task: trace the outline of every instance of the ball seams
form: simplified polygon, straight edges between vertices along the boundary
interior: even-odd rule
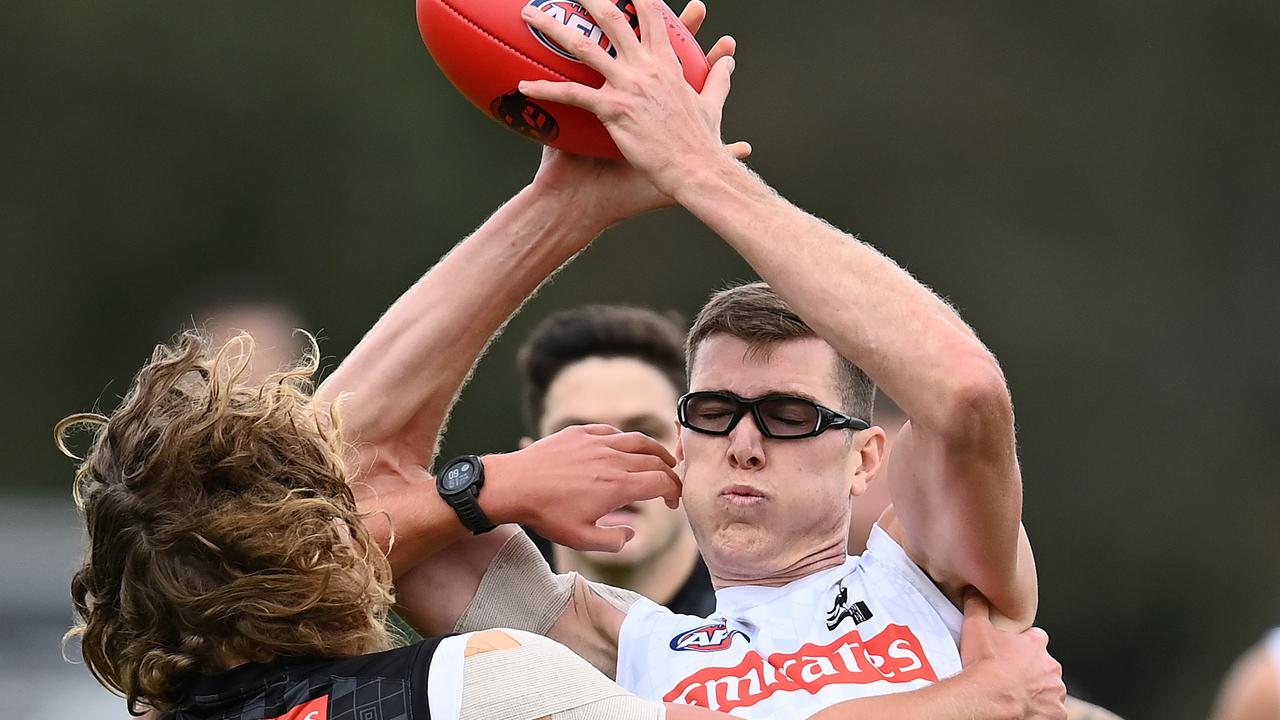
[[[567,81],[580,82],[552,68],[510,44],[477,23],[452,4],[447,0],[437,0],[439,4],[453,13],[484,35],[508,50],[558,78]]]

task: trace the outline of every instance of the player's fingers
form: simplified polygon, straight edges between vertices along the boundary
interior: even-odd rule
[[[640,44],[634,30],[625,14],[610,0],[578,0],[588,12],[598,27],[602,29],[620,56],[626,56],[639,48]]]
[[[725,103],[731,88],[731,78],[736,62],[734,58],[729,55],[719,60],[712,68],[705,83],[701,95],[709,105],[717,111],[721,109]]]
[[[666,17],[669,11],[663,0],[635,0],[635,6],[639,17],[640,29],[640,37],[643,45],[661,53],[664,57],[669,56],[674,59],[674,53],[666,27]]]
[[[578,107],[586,110],[595,114],[599,102],[598,91],[575,82],[568,82],[537,80],[520,82],[518,88],[521,93],[531,98]]]
[[[733,157],[738,160],[743,160],[750,156],[753,151],[753,149],[749,142],[739,141],[727,145],[726,148]]]
[[[689,32],[696,36],[706,18],[707,12],[706,5],[700,0],[691,0],[685,7],[680,16],[681,21]]]
[[[967,588],[963,599],[964,617],[961,632],[961,646],[962,664],[966,667],[975,660],[992,656],[995,652],[991,634],[994,630],[991,623],[989,606],[985,598],[973,588]]]
[[[658,455],[645,452],[630,452],[620,451],[617,460],[622,468],[629,472],[638,472],[651,471],[664,472],[669,474],[678,481],[675,469],[675,464],[670,457],[664,458]]]
[[[612,526],[604,527],[594,526],[582,531],[576,539],[577,543],[574,549],[582,551],[594,551],[617,552],[634,537],[635,533],[634,529],[628,526]]]
[[[622,434],[618,428],[606,424],[596,423],[579,426],[583,431],[590,435],[595,435],[604,436]]]
[[[521,16],[531,27],[535,28],[578,60],[600,73],[607,81],[616,82],[619,77],[619,71],[616,60],[601,47],[596,40],[564,24],[547,13],[527,4],[521,11]],[[618,12],[616,6],[613,11]]]
[[[623,503],[662,497],[668,506],[673,509],[678,506],[682,489],[679,478],[670,472],[656,471],[645,471],[628,474],[625,487],[626,495]]]
[[[686,462],[682,459],[676,466],[675,471],[676,475],[679,479],[680,490],[682,496],[683,490],[683,478],[686,472]],[[679,497],[674,502],[669,499],[667,501],[668,507],[674,510],[679,508]]]
[[[963,608],[965,620],[976,620],[990,622],[990,608],[989,604],[983,596],[974,588],[970,587],[965,589],[963,600]]]
[[[638,432],[628,432],[609,438],[608,444],[618,450],[628,453],[647,455],[657,457],[669,467],[673,468],[678,463],[669,451],[653,438]]]
[[[723,36],[715,43],[707,54],[707,59],[708,65],[713,67],[721,58],[734,56],[736,52],[736,40],[731,36]]]

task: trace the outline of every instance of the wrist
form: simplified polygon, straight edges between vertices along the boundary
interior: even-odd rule
[[[570,241],[577,241],[584,247],[612,225],[621,220],[613,211],[588,197],[580,186],[562,187],[535,178],[518,193],[517,197],[529,203],[531,208],[545,216],[547,222],[561,229],[560,237]]]
[[[691,163],[684,163],[668,172],[659,186],[679,204],[692,211],[696,205],[706,202],[719,202],[729,195],[743,195],[755,179],[754,174],[742,163],[726,153],[721,153],[712,158]]]
[[[515,486],[518,481],[518,472],[513,467],[513,454],[491,454],[480,457],[484,470],[484,483],[477,498],[480,508],[495,525],[524,522],[525,516],[521,503],[522,495]]]

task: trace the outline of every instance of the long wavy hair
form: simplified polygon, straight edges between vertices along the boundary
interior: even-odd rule
[[[84,413],[66,417],[54,428],[57,447],[79,461],[73,493],[85,520],[89,548],[70,585],[77,620],[67,638],[79,637],[84,660],[100,684],[126,697],[130,712],[140,712],[139,705],[163,709],[178,703],[198,674],[223,670],[240,663],[300,655],[347,656],[387,649],[395,644],[384,623],[392,601],[389,564],[363,525],[348,483],[337,411],[318,411],[310,400],[320,357],[314,338],[300,363],[255,385],[242,384],[254,345],[246,334],[215,348],[200,332],[185,332],[171,344],[158,346],[112,415]],[[92,446],[82,460],[67,450],[67,433],[85,425],[93,432]]]

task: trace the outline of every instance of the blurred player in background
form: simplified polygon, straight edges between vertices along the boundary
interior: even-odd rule
[[[1225,680],[1221,689],[1211,716],[1212,720],[1273,720],[1280,717],[1280,627],[1267,634],[1262,641],[1239,659]]]
[[[606,424],[627,432],[643,432],[674,454],[677,440],[676,401],[687,389],[683,349],[683,331],[671,320],[647,309],[617,306],[591,306],[554,313],[538,325],[519,350],[518,363],[524,386],[526,416],[531,435],[522,441],[522,447],[572,425]],[[619,552],[580,552],[533,537],[556,572],[580,572],[586,578],[636,592],[681,614],[706,615],[714,609],[716,596],[683,509],[671,510],[659,499],[634,503],[605,516],[601,523],[634,527],[635,535]]]
[[[186,320],[207,333],[212,343],[219,346],[241,333],[249,334],[254,340],[254,353],[244,378],[245,382],[255,382],[286,367],[304,351],[302,337],[295,331],[307,325],[301,313],[282,293],[276,292],[274,283],[264,278],[246,276],[224,278],[202,291],[184,312]]]

